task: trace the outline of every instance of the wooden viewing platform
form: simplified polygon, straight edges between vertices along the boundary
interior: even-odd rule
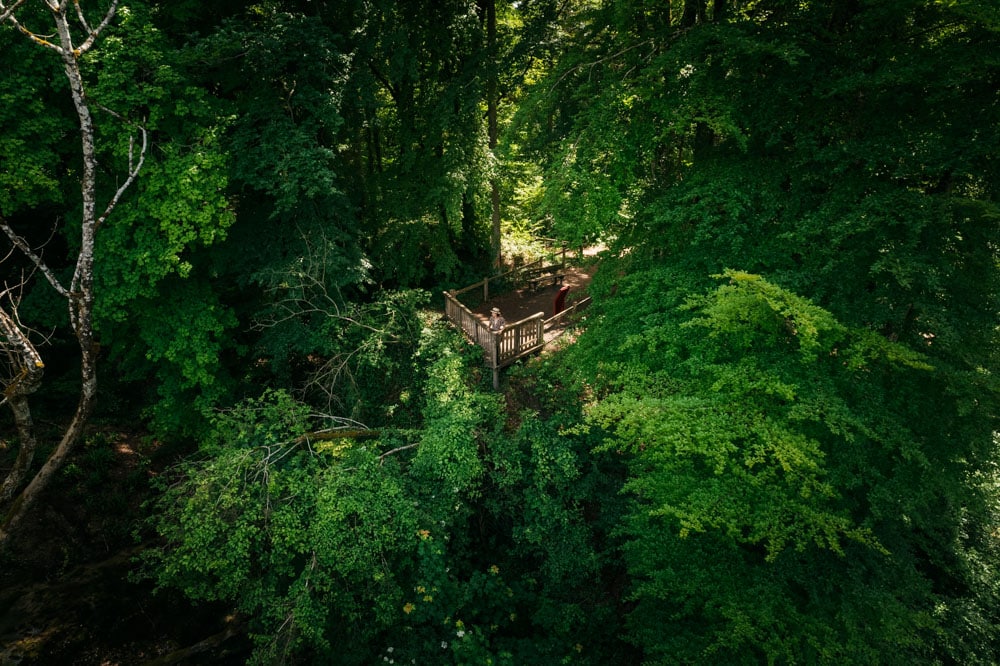
[[[464,332],[469,339],[483,349],[485,363],[493,372],[493,384],[495,389],[499,389],[499,377],[500,369],[512,364],[519,359],[541,350],[546,345],[546,332],[553,331],[575,312],[589,304],[590,296],[546,319],[544,312],[538,312],[506,325],[500,332],[491,331],[486,321],[458,300],[459,295],[479,288],[483,288],[483,303],[489,302],[489,282],[513,274],[514,282],[524,281],[540,273],[562,271],[562,267],[543,267],[540,260],[513,271],[489,278],[460,289],[443,292],[445,303],[445,314],[449,321]],[[549,340],[556,336],[550,335]]]

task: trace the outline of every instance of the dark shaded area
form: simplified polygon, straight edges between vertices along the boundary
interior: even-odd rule
[[[173,663],[225,665],[245,663],[250,645],[238,630],[240,622],[221,604],[194,605],[175,591],[154,592],[152,582],[138,580],[134,557],[141,551],[133,536],[143,515],[143,503],[149,492],[148,479],[157,472],[157,449],[134,434],[104,432],[92,434],[66,467],[57,486],[49,489],[8,550],[0,556],[0,664],[70,664],[75,665]],[[177,661],[170,657],[207,640],[209,644]],[[0,464],[6,464],[7,450]]]

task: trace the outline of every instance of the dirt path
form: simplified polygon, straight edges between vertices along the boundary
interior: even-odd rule
[[[546,317],[553,317],[554,301],[560,289],[558,284],[535,289],[527,288],[507,293],[483,303],[473,311],[484,322],[488,321],[490,308],[499,307],[507,323],[514,323],[539,312],[544,312]],[[567,266],[565,270],[564,285],[570,287],[566,300],[567,307],[586,296],[588,287],[597,268],[596,263],[587,262],[585,266]],[[584,252],[585,257],[593,257],[601,248],[586,248]]]

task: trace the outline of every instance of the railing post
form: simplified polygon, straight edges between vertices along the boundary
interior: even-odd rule
[[[499,336],[497,332],[491,331],[489,336],[490,342],[490,352],[493,377],[493,386],[494,390],[499,390],[499,375],[500,371],[499,356]]]

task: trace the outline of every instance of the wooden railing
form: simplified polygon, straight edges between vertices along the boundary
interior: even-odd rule
[[[507,366],[520,358],[540,349],[544,344],[544,313],[540,312],[519,321],[504,327],[502,331],[495,334],[496,344],[496,364],[498,368]]]
[[[445,310],[447,318],[467,335],[471,341],[483,348],[486,353],[486,362],[489,367],[496,367],[494,336],[485,323],[457,299],[456,295],[462,292],[454,290],[450,292],[444,292],[445,302]]]
[[[495,283],[499,280],[513,274],[518,274],[512,279],[516,283],[520,282],[520,274],[528,270],[541,267],[543,261],[539,258],[538,260],[496,275],[491,277],[487,277],[480,281],[473,284],[457,290],[450,290],[451,296],[457,296],[482,287],[483,293],[483,302],[488,301],[490,296],[489,288],[491,282]]]
[[[536,270],[541,267],[541,259],[503,274],[485,279],[462,289],[443,292],[446,317],[466,334],[470,340],[483,349],[485,364],[493,370],[493,388],[499,388],[499,370],[545,346],[545,331],[571,318],[574,314],[591,302],[589,296],[546,320],[544,312],[540,312],[505,326],[501,332],[490,331],[488,324],[458,300],[458,296],[482,286],[484,303],[489,297],[489,283],[510,273]]]
[[[556,314],[552,317],[545,319],[543,323],[546,330],[567,319],[572,319],[572,315],[590,304],[591,300],[590,295]]]
[[[540,312],[506,326],[499,332],[491,331],[486,323],[479,318],[456,298],[457,291],[444,292],[446,316],[451,322],[459,327],[472,341],[483,349],[485,364],[493,370],[494,389],[499,387],[499,370],[519,359],[544,347],[544,313]]]

